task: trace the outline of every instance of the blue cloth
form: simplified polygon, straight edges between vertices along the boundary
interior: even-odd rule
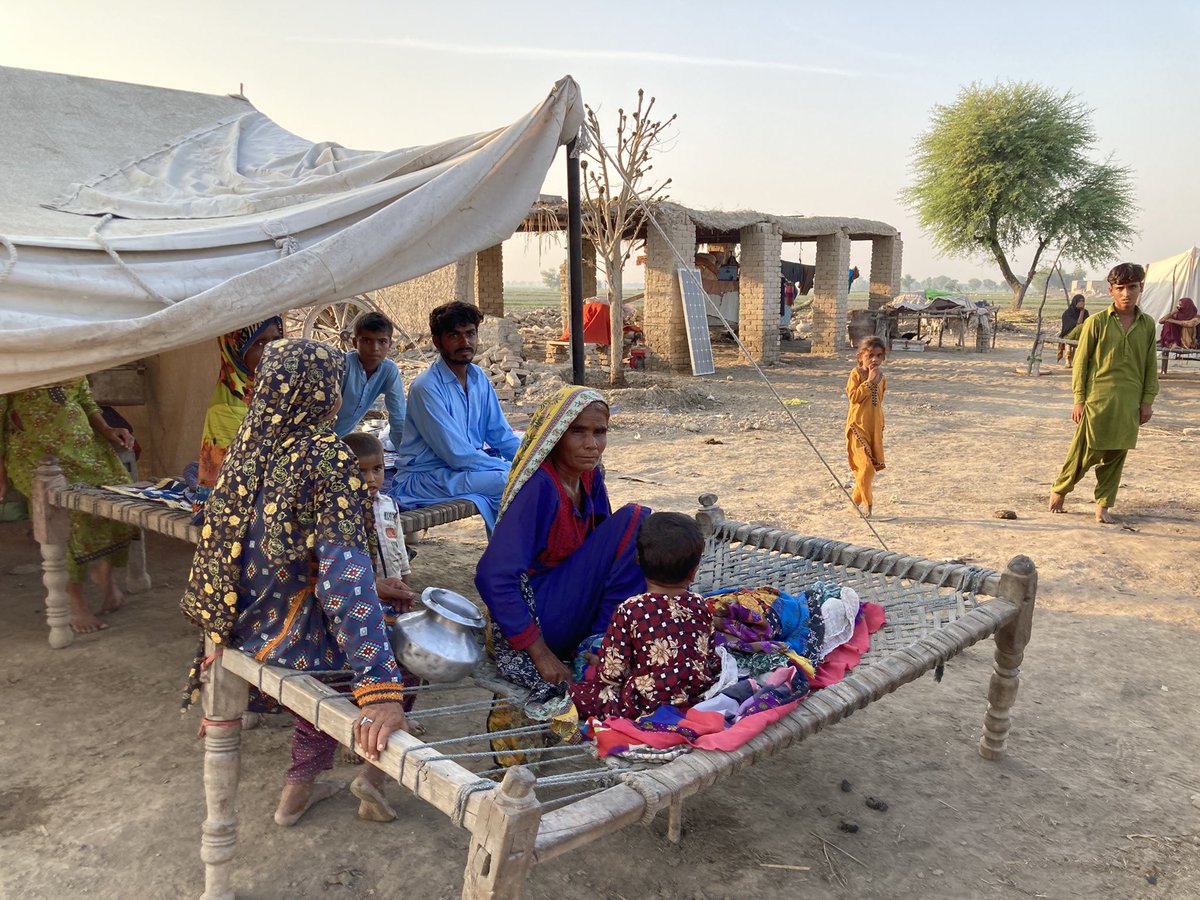
[[[317,573],[314,585],[311,561],[307,559],[276,568],[267,566],[259,546],[265,535],[252,527],[244,552],[245,561],[238,587],[238,614],[231,644],[258,659],[300,671],[353,669],[355,689],[400,682],[401,674],[387,641],[384,611],[376,593],[374,573],[370,558],[361,548],[320,543],[315,549]]]
[[[623,600],[645,591],[645,579],[636,560],[636,531],[651,510],[629,503],[612,515],[601,469],[595,472],[590,491],[584,494],[584,510],[571,506],[578,525],[591,524],[580,546],[557,564],[547,565],[543,557],[561,511],[561,496],[552,476],[543,468],[536,471],[508,506],[477,566],[475,584],[500,632],[519,650],[527,648],[540,634],[551,650],[564,659],[569,659],[585,636],[605,632],[614,611]],[[536,623],[520,590],[520,575],[527,574],[535,599]]]
[[[374,373],[368,377],[356,351],[352,350],[346,353],[345,370],[341,385],[342,404],[334,424],[334,430],[338,437],[344,437],[356,428],[379,396],[384,394],[389,420],[389,434],[394,448],[398,448],[402,438],[406,415],[406,404],[402,377],[396,364],[390,359],[384,359]]]
[[[409,389],[408,408],[402,441],[398,446],[398,472],[390,492],[402,507],[415,508],[461,497],[474,502],[490,531],[495,525],[501,496],[508,477],[510,465],[520,443],[503,415],[496,393],[483,370],[473,364],[468,367],[466,393],[453,372],[440,357],[431,367],[414,379]]]
[[[809,613],[806,596],[802,594],[798,598],[780,590],[779,596],[772,605],[772,610],[778,614],[780,622],[780,639],[784,641],[799,655],[804,655],[808,643],[809,631],[808,623]]]

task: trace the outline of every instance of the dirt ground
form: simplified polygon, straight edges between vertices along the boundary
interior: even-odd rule
[[[1119,506],[1128,527],[1099,526],[1092,521],[1090,475],[1060,517],[1046,512],[1046,497],[1071,436],[1069,374],[1052,366],[1040,379],[1015,375],[1029,339],[1006,333],[997,352],[898,354],[887,364],[887,470],[876,483],[876,527],[891,549],[1000,569],[1018,552],[1032,556],[1041,571],[1037,611],[1006,760],[990,764],[975,753],[991,663],[991,644],[981,644],[949,663],[943,682],[922,679],[815,738],[717,786],[686,805],[683,843],[666,843],[663,822],[624,830],[535,869],[526,890],[529,898],[934,897],[1200,897],[1200,776],[1196,761],[1200,644],[1200,485],[1194,476],[1200,437],[1200,372],[1165,378],[1154,415],[1127,464]],[[57,652],[47,648],[40,577],[26,573],[38,555],[25,523],[0,526],[0,897],[198,897],[204,888],[198,836],[204,810],[196,719],[179,720],[176,697],[195,638],[175,605],[191,558],[187,546],[154,536],[148,545],[154,590],[132,597],[107,630]],[[718,375],[704,379],[663,379],[617,394],[607,460],[612,498],[691,512],[701,491],[717,492],[727,516],[870,545],[874,539],[753,372],[722,350]],[[294,829],[279,829],[271,819],[287,757],[288,728],[274,725],[245,734],[236,883],[240,897],[458,897],[468,837],[440,814],[392,786],[402,817],[388,826],[360,822],[348,794],[324,803]],[[844,480],[843,387],[850,360],[790,355],[766,371],[814,442]],[[468,592],[484,534],[477,520],[437,529],[419,544],[414,578]],[[867,795],[887,800],[886,813],[866,808]],[[861,826],[853,835],[838,830],[843,819]],[[999,508],[1016,512],[1015,521],[993,518]]]

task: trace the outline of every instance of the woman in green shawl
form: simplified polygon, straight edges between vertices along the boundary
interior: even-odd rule
[[[133,449],[133,436],[127,429],[110,427],[93,398],[85,377],[0,396],[0,503],[5,498],[10,484],[29,497],[36,469],[45,456],[56,456],[68,483],[95,486],[128,482],[128,474],[113,449]],[[112,567],[124,567],[135,530],[128,525],[71,511],[67,561],[71,607],[70,625],[76,633],[91,633],[108,627],[91,611],[84,596],[84,579],[90,564],[95,563],[91,579],[104,589],[100,614],[114,612],[125,600],[116,583]]]

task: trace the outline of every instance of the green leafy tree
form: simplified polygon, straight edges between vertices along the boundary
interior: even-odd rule
[[[1059,94],[1037,83],[1021,82],[985,86],[975,83],[961,90],[955,104],[934,106],[930,129],[919,138],[913,161],[914,183],[900,194],[940,252],[951,256],[992,258],[1013,294],[1013,308],[1018,310],[1047,250],[1055,247],[1062,256],[1095,266],[1108,260],[1135,235],[1131,223],[1135,209],[1129,169],[1090,159],[1096,140],[1090,110],[1071,93]],[[1024,278],[1014,272],[1013,256],[1022,250],[1031,253]]]
[[[979,291],[982,287],[983,281],[979,278],[975,277],[970,279],[967,283],[968,290],[975,292]]]
[[[540,273],[542,281],[545,287],[559,291],[561,284],[561,276],[559,270],[555,268],[541,270]]]
[[[916,278],[911,275],[904,275],[901,280],[901,286],[903,291],[907,292],[911,292],[919,290],[921,286],[920,282]]]

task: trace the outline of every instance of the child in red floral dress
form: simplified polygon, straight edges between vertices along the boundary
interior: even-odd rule
[[[698,702],[720,673],[720,661],[716,652],[712,614],[704,600],[688,590],[699,564],[705,541],[695,521],[680,513],[653,513],[642,523],[637,540],[638,560],[647,582],[647,592],[626,599],[615,611],[595,657],[590,657],[582,680],[571,685],[571,696],[581,718],[615,716],[633,718],[653,712],[662,705],[685,706]]]

